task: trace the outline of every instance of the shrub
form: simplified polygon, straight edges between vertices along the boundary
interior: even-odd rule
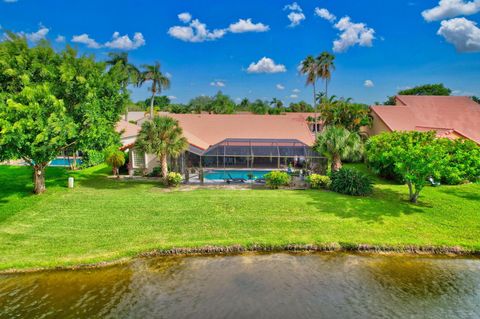
[[[313,174],[309,176],[308,175],[307,181],[312,189],[318,189],[322,188],[327,189],[330,187],[331,181],[330,177],[322,175],[317,174]]]
[[[148,176],[151,177],[160,177],[162,174],[161,167],[154,167],[152,171]]]
[[[82,167],[90,167],[98,165],[104,162],[105,160],[105,153],[100,151],[92,150],[88,150],[83,153],[82,162]]]
[[[174,187],[179,186],[183,179],[182,174],[174,172],[170,172],[167,176],[167,182],[168,186]]]
[[[445,139],[438,139],[437,144],[442,148],[443,158],[443,162],[439,172],[442,183],[452,185],[463,183],[468,181],[473,182],[477,181],[480,177],[480,147],[475,143],[473,141],[460,139],[455,140]]]
[[[347,168],[343,168],[338,171],[332,173],[331,178],[331,184],[330,189],[336,192],[349,195],[358,196],[365,196],[371,194],[373,191],[373,185],[372,181],[369,176],[357,170]]]
[[[107,164],[111,166],[113,170],[113,174],[118,176],[119,178],[119,167],[120,167],[125,164],[125,156],[123,152],[119,150],[116,146],[112,146],[106,150],[105,156],[105,160]]]
[[[277,189],[281,186],[287,186],[290,182],[291,178],[286,172],[276,171],[272,171],[265,175],[266,185],[272,189]]]

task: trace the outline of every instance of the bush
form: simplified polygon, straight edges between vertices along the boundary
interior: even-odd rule
[[[307,181],[312,189],[318,189],[322,188],[327,189],[330,187],[331,181],[330,177],[322,175],[317,174],[313,174],[309,176],[308,175]]]
[[[181,174],[174,172],[169,172],[167,176],[167,182],[168,186],[174,187],[178,186],[182,182],[183,178]]]
[[[347,168],[343,168],[338,171],[331,173],[331,184],[330,189],[338,193],[356,196],[365,196],[371,194],[373,191],[373,185],[372,181],[369,176],[357,170]]]
[[[287,186],[290,182],[291,178],[286,172],[276,171],[272,171],[265,175],[266,185],[272,189],[277,189],[281,186]]]
[[[82,167],[86,167],[84,168],[95,166],[100,164],[104,162],[105,160],[105,153],[101,151],[92,150],[88,150],[83,153],[82,162]]]
[[[116,147],[117,146],[113,146],[109,148],[108,148],[105,153],[105,160],[107,164],[111,166],[113,170],[113,174],[119,176],[119,168],[125,164],[125,154]]]
[[[147,175],[150,177],[160,177],[162,174],[161,167],[154,167],[151,173]]]
[[[443,162],[439,172],[442,183],[452,185],[468,182],[474,182],[479,180],[480,176],[480,147],[475,143],[469,140],[457,139],[458,140],[440,139],[436,143],[442,148],[443,156]]]

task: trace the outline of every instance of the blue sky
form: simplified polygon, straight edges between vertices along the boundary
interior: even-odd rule
[[[480,95],[480,28],[475,24],[480,22],[480,0],[387,0],[325,0],[273,1],[183,0],[179,1],[127,0],[68,1],[60,0],[0,0],[0,24],[2,28],[25,34],[33,42],[45,36],[59,49],[69,43],[84,53],[95,53],[98,59],[105,59],[107,52],[120,49],[129,51],[132,62],[142,64],[160,61],[164,72],[171,74],[172,87],[164,94],[175,97],[177,102],[186,102],[192,97],[203,94],[212,95],[220,89],[233,98],[268,99],[276,97],[288,102],[303,100],[311,102],[311,88],[304,86],[305,79],[297,73],[297,65],[308,54],[316,55],[325,50],[335,52],[337,69],[333,74],[330,92],[339,96],[350,97],[359,102],[370,103],[383,100],[400,89],[420,84],[442,82],[460,95]],[[147,98],[148,92],[146,87],[131,90],[133,100]]]

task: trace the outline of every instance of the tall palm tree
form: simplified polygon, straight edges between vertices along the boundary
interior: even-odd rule
[[[143,65],[143,70],[140,75],[138,83],[139,86],[143,85],[145,82],[150,81],[152,82],[150,89],[152,93],[150,109],[150,118],[153,119],[154,109],[154,100],[157,93],[161,93],[162,90],[170,88],[170,80],[168,76],[164,75],[161,71],[161,66],[159,62],[157,62],[153,65]]]
[[[136,148],[145,153],[150,154],[155,154],[161,162],[162,176],[165,182],[167,182],[168,170],[168,157],[177,158],[188,148],[187,140],[183,135],[183,131],[177,120],[167,116],[154,116],[151,121],[145,121],[142,126],[135,144]]]
[[[271,102],[270,101],[270,105],[272,105],[276,108],[278,109],[282,109],[283,107],[284,106],[282,101],[276,98],[273,98]]]
[[[314,148],[318,153],[326,156],[331,162],[331,170],[334,171],[341,169],[342,165],[342,158],[361,155],[363,147],[361,138],[357,133],[353,133],[340,126],[327,126],[318,137],[316,142]]]
[[[112,73],[116,73],[120,78],[123,92],[127,94],[127,88],[129,84],[137,84],[140,74],[140,72],[137,67],[129,62],[128,53],[124,52],[111,52],[108,54],[109,58],[106,62],[110,67],[109,72]],[[125,120],[129,121],[128,120],[128,105],[127,103],[126,108]]]
[[[302,61],[300,71],[301,74],[306,75],[306,85],[313,85],[313,106],[315,113],[315,126],[314,130],[316,135],[318,134],[317,129],[317,118],[318,118],[316,102],[316,83],[318,79],[319,74],[318,67],[319,67],[318,62],[313,56],[309,55]]]
[[[328,85],[331,79],[332,71],[336,70],[335,69],[335,63],[334,65],[335,56],[331,54],[328,52],[323,52],[315,59],[317,60],[318,70],[318,76],[324,80],[325,84],[325,96],[328,100]]]

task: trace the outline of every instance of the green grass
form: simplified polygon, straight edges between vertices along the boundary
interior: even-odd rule
[[[409,245],[459,246],[467,249],[480,250],[480,185],[444,186],[437,188],[428,187],[422,192],[419,204],[413,206],[407,202],[407,188],[377,179],[373,196],[366,198],[357,198],[324,191],[255,190],[203,190],[166,192],[154,182],[139,182],[112,180],[106,177],[109,172],[106,167],[102,166],[75,173],[77,187],[72,190],[65,188],[68,174],[64,169],[52,168],[47,169],[47,192],[39,196],[31,195],[30,168],[0,166],[0,270],[63,266],[114,260],[152,250],[180,247],[218,246],[263,244],[267,245],[345,243],[398,246]]]

